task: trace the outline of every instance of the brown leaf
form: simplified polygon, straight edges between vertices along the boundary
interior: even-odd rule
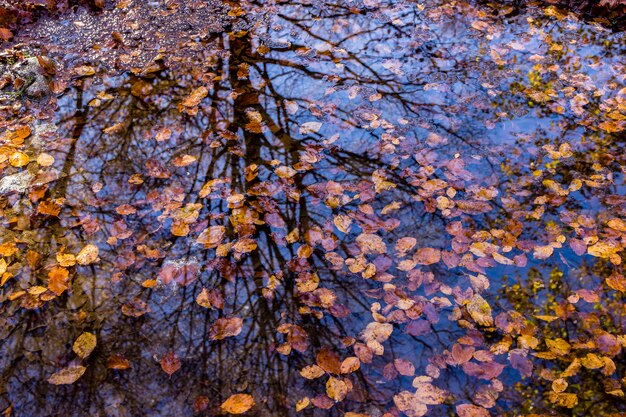
[[[416,263],[422,265],[429,265],[437,263],[441,260],[441,251],[437,249],[431,248],[421,248],[414,254],[413,258]]]
[[[322,348],[316,356],[316,360],[318,365],[324,370],[328,372],[336,374],[340,374],[341,370],[341,362],[338,355],[334,352],[327,348]]]
[[[160,364],[164,372],[166,372],[170,376],[181,368],[181,361],[173,351],[170,351],[163,356],[160,362]]]
[[[333,222],[334,224],[337,228],[339,230],[343,233],[348,233],[352,224],[352,218],[346,215],[342,214],[339,214],[334,217]]]
[[[227,337],[232,337],[236,336],[241,332],[243,324],[243,319],[236,317],[230,318],[219,318],[212,326],[210,330],[210,336],[209,336],[211,340],[219,340],[223,339]]]
[[[427,413],[427,409],[426,405],[418,401],[415,395],[408,391],[402,391],[393,397],[394,403],[399,410],[404,412],[411,411],[410,417],[419,417],[423,416]]]
[[[415,367],[409,360],[399,358],[394,360],[394,366],[400,375],[407,376],[413,376],[415,373]]]
[[[192,93],[181,102],[184,107],[194,107],[198,105],[201,101],[203,99],[208,95],[208,90],[205,86],[201,86],[190,92]]]
[[[205,245],[205,248],[214,248],[218,246],[222,241],[226,230],[224,226],[218,226],[211,226],[206,229],[198,236],[197,243]]]
[[[108,369],[123,370],[130,368],[130,362],[126,359],[123,357],[119,355],[111,355],[107,360],[107,361],[106,365]]]
[[[90,76],[95,74],[95,70],[93,67],[86,65],[76,67],[73,71],[74,75],[79,77]]]
[[[356,238],[356,242],[359,246],[362,251],[366,254],[370,253],[375,254],[381,254],[386,252],[386,245],[380,236],[375,234],[363,233]]]
[[[42,201],[38,206],[37,211],[41,214],[43,214],[53,216],[58,216],[61,210],[61,205],[56,202],[51,200],[46,200],[48,201]]]
[[[255,404],[254,398],[248,394],[234,394],[221,404],[221,409],[229,413],[234,414],[241,414],[246,412],[252,408]]]
[[[370,322],[366,327],[362,334],[363,339],[367,342],[372,341],[372,340],[381,343],[385,341],[389,338],[393,331],[393,325],[389,323]]]
[[[456,407],[457,416],[462,417],[490,417],[489,411],[482,407],[474,405],[468,404],[461,404]]]
[[[59,385],[72,384],[78,380],[84,373],[87,367],[81,366],[69,366],[55,373],[48,378],[48,382],[54,385]]]

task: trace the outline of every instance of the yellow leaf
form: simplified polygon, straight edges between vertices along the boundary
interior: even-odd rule
[[[585,357],[581,358],[580,357],[581,364],[585,367],[589,369],[598,369],[604,366],[604,362],[601,357],[597,355],[592,353],[588,353]]]
[[[340,372],[343,374],[351,373],[354,372],[359,369],[360,365],[360,360],[356,357],[348,357],[342,361]]]
[[[9,158],[9,162],[12,166],[17,167],[22,167],[28,164],[30,160],[27,154],[17,151],[19,152],[14,152]]]
[[[302,410],[310,405],[310,400],[308,397],[304,397],[296,403],[296,407],[295,408],[297,412],[301,411]]]
[[[96,347],[96,336],[92,333],[88,332],[84,332],[78,337],[74,343],[73,350],[82,360],[88,357]]]
[[[255,402],[252,396],[248,394],[235,394],[228,398],[225,402],[221,404],[221,409],[229,413],[234,414],[240,414],[244,413],[254,406]]]
[[[553,391],[558,393],[562,392],[566,390],[568,386],[568,384],[566,380],[562,378],[558,378],[552,382],[552,389]]]
[[[339,230],[343,233],[348,233],[352,224],[352,218],[346,215],[342,214],[339,214],[334,217],[333,222],[334,224],[337,228]]]
[[[486,300],[482,297],[476,293],[468,303],[466,307],[468,312],[474,321],[483,326],[493,326],[494,323],[492,315],[492,311],[490,306]]]
[[[332,399],[338,402],[343,400],[346,396],[348,392],[348,387],[346,383],[342,380],[338,379],[339,378],[330,377],[326,384],[326,391],[328,396]]]
[[[316,365],[305,366],[300,372],[300,375],[307,379],[314,379],[318,378],[323,375],[324,375],[325,372],[320,366]]]
[[[550,392],[550,401],[553,403],[563,407],[572,408],[579,403],[576,394],[568,393],[560,393]]]
[[[88,244],[80,251],[76,257],[76,260],[79,265],[88,265],[97,261],[99,252],[98,247],[92,244]]]
[[[595,257],[605,258],[609,258],[618,252],[619,248],[615,245],[609,242],[604,242],[600,241],[595,244],[588,247],[587,249],[587,253]]]

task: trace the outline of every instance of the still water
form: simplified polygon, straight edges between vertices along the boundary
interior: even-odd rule
[[[43,52],[57,62],[55,96],[5,120],[4,156],[18,149],[30,158],[25,165],[5,156],[1,175],[27,175],[28,189],[4,191],[0,200],[3,283],[0,295],[0,406],[9,416],[208,416],[229,414],[223,402],[236,393],[251,396],[255,404],[243,407],[249,416],[453,416],[470,417],[535,415],[616,416],[624,412],[625,284],[621,256],[626,234],[624,129],[626,125],[625,36],[554,7],[530,6],[520,10],[463,1],[290,1],[250,3],[122,1],[100,13],[80,8],[41,18],[16,33],[34,56]],[[85,353],[74,344],[84,332],[95,336],[95,350]],[[15,141],[16,126],[28,126],[31,132],[20,144]],[[58,372],[69,368],[74,383],[58,384]]]

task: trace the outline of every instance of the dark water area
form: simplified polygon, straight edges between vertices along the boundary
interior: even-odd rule
[[[201,415],[394,417],[445,416],[624,416],[626,320],[623,256],[626,240],[625,145],[626,111],[625,35],[555,7],[531,6],[517,12],[469,2],[333,1],[272,2],[122,1],[101,11],[80,7],[41,17],[17,31],[12,41],[20,61],[44,54],[56,62],[51,97],[37,99],[4,94],[0,159],[0,408],[8,416],[186,416]]]

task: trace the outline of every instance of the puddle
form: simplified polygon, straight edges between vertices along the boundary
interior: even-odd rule
[[[217,415],[243,411],[252,416],[421,416],[616,415],[624,412],[624,281],[621,258],[626,230],[623,176],[626,101],[623,35],[552,8],[529,7],[515,17],[466,2],[291,1],[270,3],[151,2],[144,7],[127,1],[98,15],[84,9],[37,21],[17,34],[15,42],[31,39],[57,61],[57,95],[29,120],[27,104],[17,116],[5,117],[0,185],[2,278],[0,329],[1,408],[16,416],[126,416]],[[94,351],[74,345],[86,332],[96,337]],[[19,125],[31,129],[26,137],[15,142]],[[29,157],[22,166],[15,152]]]

